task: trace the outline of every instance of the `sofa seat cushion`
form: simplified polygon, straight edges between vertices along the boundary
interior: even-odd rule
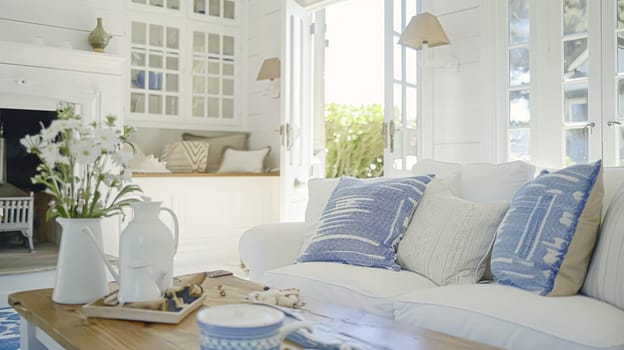
[[[262,280],[267,286],[279,288],[300,288],[303,302],[320,302],[345,305],[366,311],[384,317],[393,318],[393,300],[402,294],[424,289],[436,287],[434,283],[422,276],[406,270],[396,271],[374,268],[362,267],[338,263],[326,262],[308,262],[288,266],[277,269],[266,271]]]
[[[624,347],[624,312],[613,306],[595,299],[580,295],[561,297],[544,297],[514,287],[494,284],[475,284],[471,285],[454,285],[418,291],[399,297],[395,303],[395,318],[401,322],[414,327],[422,327],[507,349],[620,349]]]

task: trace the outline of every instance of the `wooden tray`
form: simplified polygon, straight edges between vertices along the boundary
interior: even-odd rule
[[[181,310],[176,312],[172,311],[159,311],[124,307],[120,305],[114,306],[109,306],[104,304],[104,297],[83,306],[82,310],[85,315],[89,317],[93,317],[117,319],[159,323],[176,324],[182,321],[189,314],[202,305],[206,294],[204,294]],[[194,281],[200,283],[204,278],[204,273],[195,274],[180,276],[175,278],[175,282],[182,284],[189,281]]]

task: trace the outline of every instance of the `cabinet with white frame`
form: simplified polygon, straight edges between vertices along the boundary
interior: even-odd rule
[[[204,130],[230,130],[241,129],[243,125],[244,72],[243,37],[244,31],[242,27],[243,2],[230,0],[198,0],[190,1],[168,0],[128,0],[127,54],[129,58],[126,103],[126,122],[130,125],[141,127]]]

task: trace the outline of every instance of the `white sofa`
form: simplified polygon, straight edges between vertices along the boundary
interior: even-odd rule
[[[438,286],[424,276],[405,270],[394,271],[327,262],[294,263],[306,236],[314,234],[315,224],[337,180],[313,180],[310,184],[310,199],[306,213],[306,223],[284,223],[258,226],[244,233],[239,244],[241,257],[250,269],[251,279],[276,288],[296,287],[301,289],[304,300],[329,302],[347,305],[385,317],[394,319],[414,327],[422,327],[507,349],[624,349],[624,311],[603,301],[580,294],[566,297],[544,297],[513,287],[491,283]],[[533,173],[526,173],[526,167],[506,167],[491,177],[476,176],[496,165],[478,165],[462,166],[450,164],[436,163],[423,166],[454,184],[457,196],[474,201],[501,199],[509,200],[517,188],[532,177]],[[605,193],[603,215],[624,179],[624,168],[605,168],[604,175]],[[618,254],[611,254],[609,263],[624,264],[624,246]],[[617,277],[624,282],[624,274]]]

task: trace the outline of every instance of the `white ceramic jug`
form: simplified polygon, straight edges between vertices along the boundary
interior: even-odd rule
[[[122,233],[120,239],[119,272],[119,293],[118,298],[121,303],[129,302],[146,301],[152,294],[154,282],[161,294],[172,285],[173,268],[174,256],[177,250],[179,238],[177,217],[171,209],[162,207],[160,202],[154,202],[145,196],[142,201],[131,204],[134,213],[134,217]],[[166,211],[171,215],[174,225],[174,233],[158,218],[161,211]],[[141,280],[146,282],[142,285],[137,285],[137,270],[140,266]],[[149,276],[151,280],[145,277]]]

